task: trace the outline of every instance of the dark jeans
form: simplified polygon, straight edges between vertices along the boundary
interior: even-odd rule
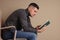
[[[28,40],[36,40],[37,35],[34,33],[29,32],[17,31],[16,38],[26,38]],[[7,39],[13,38],[13,33],[9,32],[5,32],[4,35],[4,40],[9,40]]]

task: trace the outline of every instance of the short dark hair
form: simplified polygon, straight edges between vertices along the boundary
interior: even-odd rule
[[[38,10],[39,8],[39,6],[35,3],[30,3],[29,6],[33,6],[37,8]]]

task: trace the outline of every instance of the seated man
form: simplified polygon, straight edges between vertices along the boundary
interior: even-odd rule
[[[38,10],[39,10],[39,6],[35,3],[30,3],[28,7],[26,8],[28,9],[19,9],[13,12],[7,19],[4,24],[4,26],[15,26],[17,31],[16,38],[26,38],[28,40],[36,40],[37,34],[38,31],[39,33],[45,30],[47,28],[44,28],[40,30],[39,31],[38,27],[34,28],[32,27],[29,16],[32,17],[36,15]],[[8,29],[1,34],[3,34],[2,38],[3,36],[3,40],[7,40],[11,38],[13,38],[14,34],[14,29],[12,30],[11,28],[10,30]],[[23,31],[20,30],[24,29],[23,30]]]

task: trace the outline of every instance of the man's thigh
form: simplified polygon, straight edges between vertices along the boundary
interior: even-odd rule
[[[30,39],[28,38],[36,37],[36,34],[31,32],[29,32],[17,31],[16,38],[25,38]],[[5,32],[3,37],[5,38],[3,39],[9,39],[14,37],[14,34],[8,31],[9,32]]]
[[[27,38],[36,37],[37,35],[35,33],[29,32],[17,31],[17,33],[16,37],[19,38]]]

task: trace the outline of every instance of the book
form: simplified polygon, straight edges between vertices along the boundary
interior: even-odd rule
[[[39,27],[39,29],[43,29],[41,28],[48,26],[50,23],[50,21],[47,21],[47,22],[43,24],[43,25]]]

